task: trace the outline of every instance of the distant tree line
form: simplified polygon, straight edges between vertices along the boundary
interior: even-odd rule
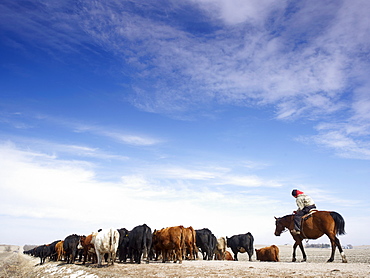
[[[306,244],[305,248],[331,248],[331,245],[329,244],[320,243],[316,244]],[[342,246],[343,249],[353,249],[353,246],[350,244],[346,246]]]
[[[318,243],[316,244],[306,244],[305,248],[331,248],[331,245],[330,244]]]
[[[33,249],[39,245],[24,245],[23,249],[24,251],[28,251],[32,249]]]

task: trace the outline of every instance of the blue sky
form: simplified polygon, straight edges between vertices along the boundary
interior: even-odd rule
[[[340,237],[342,244],[370,244],[366,231],[370,222],[369,188],[370,172],[370,99],[369,64],[370,1],[248,1],[230,0],[168,1],[21,1],[5,0],[0,3],[0,46],[1,56],[0,79],[0,220],[4,228],[0,231],[1,243],[39,244],[63,238],[71,233],[86,234],[103,227],[131,228],[146,223],[154,229],[177,225],[192,226],[196,229],[209,227],[217,237],[251,232],[259,244],[284,244],[293,242],[289,235],[274,236],[274,217],[291,213],[296,207],[290,192],[294,187],[304,191],[314,199],[319,209],[337,211],[345,217],[347,235]],[[317,241],[327,243],[328,239],[323,237]]]

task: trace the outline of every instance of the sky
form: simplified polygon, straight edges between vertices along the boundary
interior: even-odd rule
[[[62,0],[2,0],[0,4],[0,193],[0,243],[23,245],[49,243],[74,233],[87,235],[100,228],[133,228],[146,222],[153,230],[178,225],[191,226],[195,229],[208,228],[218,237],[252,232],[256,244],[292,244],[293,240],[288,233],[275,237],[275,218],[290,214],[297,208],[291,192],[295,187],[312,197],[318,209],[338,212],[345,218],[347,234],[339,237],[343,245],[370,245],[367,231],[370,227],[370,79],[370,2],[366,0],[314,1],[232,0],[133,1],[128,0],[76,1]],[[310,243],[330,243],[326,236]]]

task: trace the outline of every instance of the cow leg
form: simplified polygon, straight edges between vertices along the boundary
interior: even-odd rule
[[[237,250],[234,251],[233,249],[234,257],[234,261],[238,261],[238,260],[237,256],[238,252]]]
[[[182,252],[181,248],[178,248],[176,251],[176,257],[177,257],[175,261],[174,259],[174,263],[178,262],[176,261],[178,260],[181,265],[182,263]]]
[[[141,255],[140,251],[135,249],[134,252],[134,257],[135,263],[140,264],[141,262]]]
[[[73,264],[77,256],[77,250],[73,249],[71,254],[71,258],[70,263]]]
[[[100,250],[96,250],[97,259],[98,267],[101,267],[102,265],[102,254],[98,251]]]
[[[85,265],[87,259],[88,253],[86,249],[84,247],[84,254],[83,263],[81,264]]]
[[[148,247],[144,247],[143,252],[143,259],[146,258],[146,263],[149,263],[150,259],[150,257]]]
[[[115,250],[112,254],[112,264],[114,264],[116,259],[116,254]]]
[[[253,249],[248,251],[249,261],[252,261]]]
[[[108,256],[106,260],[108,266],[111,261],[112,265],[114,264],[114,263],[112,259],[112,252],[108,252],[107,255]]]
[[[194,255],[194,251],[191,245],[189,248],[190,257],[189,258],[190,260],[194,260],[194,256],[193,253]]]

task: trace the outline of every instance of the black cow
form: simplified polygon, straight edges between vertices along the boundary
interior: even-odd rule
[[[57,261],[57,253],[55,247],[58,242],[60,242],[60,240],[57,240],[55,241],[50,244],[49,243],[51,253],[50,256],[50,260]]]
[[[28,251],[27,254],[29,254],[33,256],[41,258],[40,259],[40,265],[44,264],[46,259],[46,258],[51,256],[53,252],[53,246],[51,245],[44,245],[46,244],[35,247],[35,248]]]
[[[129,231],[127,229],[123,228],[119,229],[118,230],[118,231],[120,235],[118,249],[119,261],[122,262],[126,262],[128,254],[129,235]]]
[[[32,255],[35,257],[39,257],[40,259],[40,265],[42,265],[44,261],[43,256],[43,251],[45,246],[46,248],[46,245],[42,245],[35,247],[33,250]]]
[[[64,241],[63,246],[65,252],[65,256],[67,261],[67,264],[72,263],[74,263],[75,259],[77,255],[77,247],[79,243],[80,239],[80,236],[74,234],[66,237]]]
[[[40,260],[40,264],[41,266],[44,262],[45,264],[45,259],[50,256],[52,255],[53,251],[52,252],[53,247],[50,245],[43,245],[40,247],[39,254]]]
[[[149,253],[151,249],[152,243],[152,234],[150,226],[149,228],[146,224],[142,224],[144,225],[137,226],[132,230],[130,231],[128,236],[129,240],[128,245],[128,249],[131,262],[134,260],[137,264],[141,264],[141,256],[144,255],[143,257],[146,258],[146,262],[149,263]]]
[[[202,228],[204,229],[195,230],[196,234],[196,244],[202,254],[203,258],[203,260],[212,260],[213,258],[216,247],[217,239],[211,231],[207,228]]]
[[[253,245],[254,239],[251,233],[247,232],[249,233],[243,234],[235,235],[231,237],[230,238],[226,237],[227,243],[227,247],[231,248],[234,254],[234,260],[238,262],[237,256],[238,252],[244,253],[247,252],[249,256],[249,261],[252,261],[253,250]]]

